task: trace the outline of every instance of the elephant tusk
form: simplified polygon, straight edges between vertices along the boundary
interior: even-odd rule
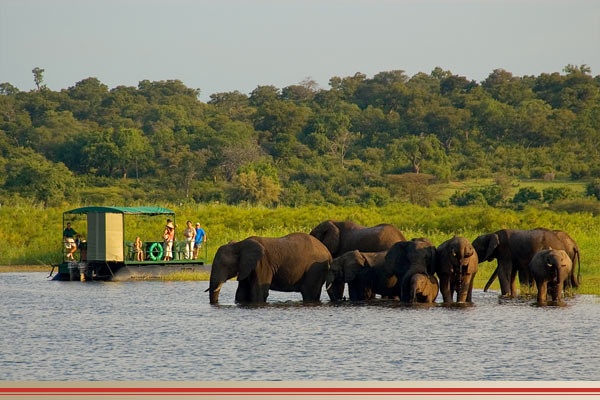
[[[328,282],[326,285],[325,289],[327,290],[325,291],[329,291],[331,289],[333,282]]]

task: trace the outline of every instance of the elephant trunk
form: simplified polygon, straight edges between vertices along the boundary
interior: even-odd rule
[[[208,290],[209,294],[209,298],[210,304],[218,304],[219,296],[220,291],[223,284],[223,282],[220,282],[216,280],[213,281],[211,278],[209,289]]]
[[[326,275],[326,279],[325,284],[326,284],[325,289],[328,291],[331,287],[332,286],[334,281],[335,281],[335,276],[333,272],[329,269]]]

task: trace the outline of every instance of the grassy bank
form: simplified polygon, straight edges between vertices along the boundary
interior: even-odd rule
[[[504,228],[529,229],[542,226],[547,228],[566,230],[578,243],[581,250],[583,284],[578,293],[600,294],[600,248],[596,234],[600,231],[600,218],[588,213],[566,213],[530,208],[519,211],[482,207],[424,207],[398,203],[380,207],[338,206],[309,206],[296,208],[282,207],[278,208],[244,207],[212,204],[181,206],[169,204],[159,204],[175,210],[179,236],[186,220],[200,221],[207,232],[208,238],[206,253],[207,263],[211,262],[218,247],[232,240],[240,240],[253,235],[278,237],[293,232],[308,232],[321,221],[328,219],[340,220],[349,219],[366,226],[371,226],[381,223],[390,223],[399,227],[408,238],[427,237],[437,246],[454,235],[464,236],[472,240],[481,234]],[[0,230],[0,240],[6,244],[0,251],[0,272],[11,266],[27,265],[36,270],[49,271],[48,265],[60,261],[62,256],[62,212],[78,205],[61,208],[23,207],[0,207],[0,223],[11,229]],[[139,235],[145,240],[159,240],[164,223],[163,217],[141,221],[126,216],[126,240],[133,240],[135,235]],[[481,263],[475,286],[482,289],[497,263]],[[85,221],[75,221],[75,230],[83,225]],[[179,277],[178,279],[200,279],[197,277]],[[497,282],[490,288],[498,290]]]

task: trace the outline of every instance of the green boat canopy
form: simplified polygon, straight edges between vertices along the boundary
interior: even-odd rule
[[[176,213],[169,209],[161,207],[151,206],[125,207],[103,206],[87,206],[63,212],[66,214],[77,214],[100,213],[134,214],[143,215],[173,215]]]

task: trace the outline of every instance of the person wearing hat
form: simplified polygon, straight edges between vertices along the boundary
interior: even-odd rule
[[[185,240],[185,250],[184,255],[185,259],[192,259],[193,255],[194,247],[194,240],[196,233],[191,221],[189,219],[186,223],[186,227],[183,233]]]
[[[198,257],[199,250],[202,246],[202,244],[206,242],[206,233],[203,228],[201,228],[200,222],[197,222],[195,226],[195,235],[194,244],[193,259],[197,259]]]
[[[173,246],[175,235],[175,227],[171,219],[167,219],[167,223],[163,234],[163,238],[165,242],[165,256],[164,261],[168,261],[173,259]]]

